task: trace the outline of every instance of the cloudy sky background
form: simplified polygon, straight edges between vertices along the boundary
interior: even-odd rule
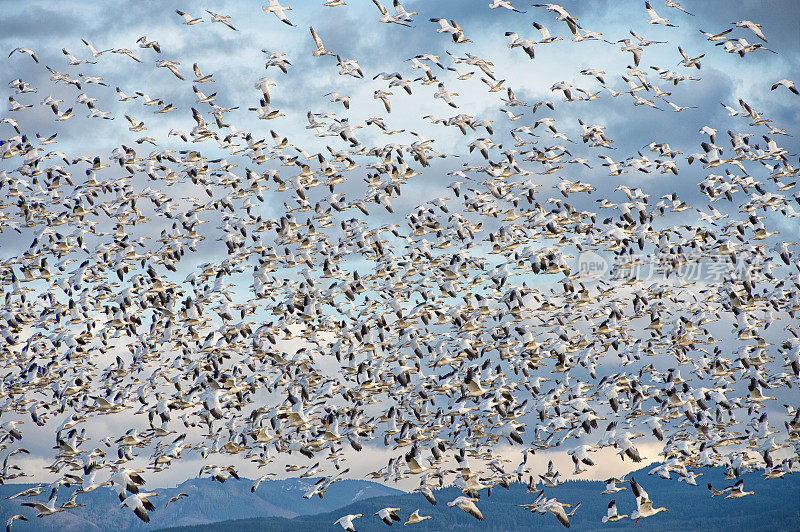
[[[621,78],[633,55],[601,41],[572,42],[566,25],[544,9],[519,5],[525,15],[487,7],[488,2],[408,2],[407,9],[419,11],[412,28],[378,23],[375,5],[364,0],[333,9],[302,2],[287,13],[296,26],[288,27],[250,2],[184,6],[181,2],[123,3],[114,16],[107,16],[104,5],[63,2],[57,9],[47,2],[31,2],[5,16],[2,43],[7,50],[26,45],[36,50],[41,66],[19,53],[0,64],[4,80],[19,78],[41,88],[38,94],[18,95],[19,102],[38,103],[47,95],[66,100],[62,107],[74,107],[77,117],[57,124],[48,108],[36,105],[33,112],[11,113],[30,131],[38,131],[44,136],[59,131],[58,148],[72,156],[108,150],[146,135],[157,139],[160,148],[187,149],[178,138],[166,136],[171,129],[189,131],[194,125],[189,108],[196,105],[191,82],[191,65],[196,62],[204,73],[213,73],[216,82],[197,85],[205,93],[217,92],[217,105],[240,108],[226,115],[227,122],[268,141],[271,128],[311,154],[347,146],[340,138],[315,138],[306,128],[306,112],[334,112],[356,126],[369,117],[382,116],[390,129],[412,131],[434,141],[435,150],[461,156],[462,160],[436,160],[431,170],[412,182],[427,197],[445,196],[453,167],[468,162],[468,144],[485,134],[482,129],[464,136],[456,128],[432,124],[422,116],[447,118],[463,112],[495,123],[495,143],[512,146],[507,130],[534,120],[511,122],[500,111],[504,92],[487,93],[480,70],[467,81],[455,80],[455,74],[430,65],[455,97],[460,109],[453,109],[432,96],[437,86],[415,83],[413,96],[395,86],[390,115],[372,95],[374,89],[388,90],[388,81],[371,79],[378,71],[399,72],[411,80],[424,74],[405,60],[422,53],[438,54],[445,64],[466,72],[468,65],[454,65],[447,55],[469,52],[493,62],[496,76],[524,102],[555,101],[556,112],[542,107],[533,118],[556,117],[558,130],[579,141],[577,119],[605,126],[616,150],[600,150],[618,161],[634,155],[650,142],[665,142],[685,154],[701,152],[700,143],[707,139],[697,131],[706,124],[718,129],[723,142],[726,130],[745,132],[744,119],[729,117],[721,102],[736,108],[740,97],[783,129],[800,120],[794,96],[783,88],[768,90],[780,78],[800,79],[798,5],[793,2],[739,2],[734,15],[724,2],[705,2],[685,6],[695,17],[658,5],[655,9],[680,27],[671,28],[649,25],[641,2],[620,2],[611,10],[606,2],[575,2],[565,6],[587,30],[600,32],[611,42],[630,37],[629,29],[651,40],[669,42],[645,47],[641,67],[678,105],[699,107],[676,113],[658,99],[664,113],[644,106],[633,108],[630,96],[612,97],[604,90],[596,101],[560,102],[561,94],[548,90],[558,80],[594,92],[602,90],[596,79],[578,74],[587,67],[606,71],[606,84],[617,92],[628,89]],[[606,177],[593,150],[580,152],[594,168],[571,164],[559,174],[571,180],[588,180],[602,192],[617,185],[646,186],[654,198],[677,191],[686,202],[700,197],[696,185],[706,174],[700,166],[681,163],[681,175],[631,172],[615,178]],[[714,33],[728,29],[733,19],[760,21],[774,54],[760,50],[740,58],[705,40],[699,29]],[[49,84],[42,64],[64,73],[104,76],[109,86],[85,85],[82,92],[98,99],[97,107],[115,117],[113,121],[86,118],[87,108],[73,102],[78,92],[71,86]],[[357,59],[365,74],[364,80],[338,75],[335,57],[311,57],[312,43],[307,26],[314,26],[328,49],[347,59]],[[520,48],[508,49],[507,30],[537,41],[541,37],[530,22],[538,21],[564,40],[536,47],[536,59],[530,60]],[[264,75],[278,85],[272,88],[272,106],[287,116],[260,122],[246,108],[259,106],[259,91],[252,85]],[[89,41],[96,49],[125,48],[132,49],[142,64],[118,54],[104,54],[95,65],[67,66],[61,48],[80,58],[91,58],[81,39]],[[357,138],[368,147],[415,141],[409,133],[388,136],[372,125],[356,131]],[[456,20],[475,43],[456,45],[427,19],[444,15]],[[132,96],[137,90],[178,108],[165,115],[153,115],[155,108],[143,106],[140,99],[118,103],[114,87]],[[286,76],[274,67],[265,72],[262,49],[285,53],[293,65]],[[651,65],[702,78],[702,82],[686,81],[676,86],[659,80]],[[701,72],[679,66],[678,44],[693,57],[705,53]],[[157,59],[179,60],[186,82],[180,82],[166,69],[154,67]],[[209,21],[204,8],[230,15],[239,32]],[[162,54],[140,49],[134,41],[143,35],[162,44]],[[574,151],[575,145],[551,138],[539,127],[537,148],[562,144]],[[350,111],[322,96],[330,91],[351,96]],[[208,20],[193,26],[184,25],[175,8]],[[143,133],[129,132],[125,114],[148,125]],[[744,37],[751,43],[761,42],[749,30],[738,28],[728,36]],[[201,151],[209,157],[230,155],[205,142]],[[781,144],[796,152],[797,138],[780,137]],[[399,199],[402,208],[416,205],[416,195]],[[546,188],[558,181],[555,174],[540,178]],[[14,92],[9,87],[0,87],[4,100]],[[146,154],[150,144],[133,147]],[[580,208],[582,198],[570,198]]]
[[[405,7],[419,12],[411,28],[380,23],[373,2],[353,0],[346,6],[326,9],[317,2],[293,2],[288,15],[295,27],[284,25],[254,2],[127,2],[101,3],[32,1],[3,11],[0,48],[30,47],[36,51],[40,64],[19,53],[0,61],[2,80],[19,78],[39,88],[38,93],[18,95],[6,85],[0,86],[0,97],[35,104],[30,112],[3,114],[18,119],[25,132],[59,133],[57,148],[70,156],[106,154],[123,143],[146,155],[152,147],[134,143],[142,134],[156,138],[160,148],[200,149],[205,156],[235,159],[209,142],[188,146],[166,134],[172,129],[187,131],[194,127],[190,107],[208,109],[193,102],[191,64],[214,76],[215,82],[197,86],[207,94],[217,92],[217,105],[240,108],[226,115],[226,122],[270,142],[270,129],[312,154],[348,147],[337,137],[315,138],[306,128],[306,112],[332,112],[362,126],[368,117],[382,116],[390,129],[404,129],[434,140],[433,149],[453,156],[436,160],[404,189],[403,197],[393,200],[396,212],[405,212],[428,199],[447,196],[452,171],[481,159],[468,151],[468,144],[485,133],[481,130],[463,135],[455,128],[432,124],[422,116],[449,117],[462,112],[495,122],[495,143],[513,146],[508,130],[547,115],[557,118],[557,128],[579,144],[553,139],[540,126],[537,147],[567,144],[574,157],[586,157],[593,168],[570,164],[558,174],[571,180],[588,181],[599,189],[595,196],[569,199],[577,207],[596,211],[596,197],[625,198],[612,190],[619,184],[642,187],[655,198],[675,191],[690,204],[706,201],[696,186],[709,171],[680,160],[680,175],[634,172],[610,178],[593,151],[581,146],[578,121],[605,125],[615,149],[606,151],[617,162],[636,154],[651,142],[665,142],[686,154],[698,152],[706,137],[697,131],[706,124],[719,130],[717,145],[728,145],[726,130],[746,131],[747,121],[729,115],[720,102],[736,108],[741,97],[779,127],[791,130],[800,120],[800,98],[781,87],[772,92],[769,87],[781,77],[800,81],[800,6],[796,1],[682,2],[693,17],[652,2],[657,11],[679,27],[669,28],[648,25],[642,2],[567,1],[563,4],[587,30],[599,31],[611,42],[630,37],[629,30],[656,41],[669,41],[645,48],[640,69],[649,71],[648,79],[673,94],[667,99],[681,106],[698,106],[676,114],[656,98],[663,111],[633,106],[630,96],[612,97],[604,90],[596,101],[565,102],[549,87],[558,80],[595,92],[601,84],[578,72],[589,67],[606,71],[606,84],[618,92],[627,88],[620,78],[633,56],[606,42],[571,43],[569,29],[549,12],[515,1],[524,14],[488,9],[488,1],[406,1]],[[453,73],[429,66],[455,95],[459,108],[454,110],[432,96],[437,86],[414,83],[412,96],[395,87],[390,115],[372,95],[375,89],[387,90],[388,81],[371,79],[379,72],[400,72],[409,80],[423,75],[406,60],[420,53],[434,53],[447,65],[467,71],[468,65],[453,65],[446,52],[460,57],[469,52],[494,63],[493,72],[524,101],[554,101],[556,110],[515,107],[512,111],[526,113],[523,121],[511,123],[499,110],[504,92],[487,93],[479,70],[468,81],[458,81]],[[761,22],[773,53],[758,51],[741,58],[707,42],[699,30],[718,33],[745,19]],[[75,102],[76,88],[49,83],[44,64],[64,73],[102,76],[109,87],[85,85],[81,91],[98,99],[97,108],[111,113],[115,120],[88,119],[86,107]],[[328,49],[359,63],[365,74],[364,80],[339,75],[334,57],[314,58],[308,26],[314,26]],[[534,20],[565,40],[537,47],[533,61],[519,49],[508,49],[507,30],[538,41]],[[277,84],[272,89],[272,107],[287,115],[272,121],[258,121],[248,107],[257,107],[260,94],[252,85],[264,75]],[[142,62],[117,54],[105,54],[94,64],[67,66],[61,48],[80,58],[90,58],[82,38],[98,49],[129,48]],[[168,471],[147,479],[150,485],[171,484],[197,473],[201,460],[187,458]],[[177,110],[162,116],[137,101],[117,102],[115,86],[130,95],[139,91],[177,106]],[[355,133],[365,147],[415,141],[408,133],[388,137],[372,125]],[[442,16],[457,20],[473,43],[456,45],[427,19]],[[146,424],[121,414],[100,419],[90,427],[93,435],[124,431],[131,423]],[[0,254],[8,258],[29,246],[32,234],[0,234]],[[77,117],[57,124],[49,108],[37,104],[48,95],[66,100],[62,108],[73,107]],[[31,434],[42,433],[41,444],[33,444],[29,464],[45,465],[52,431],[25,426]],[[353,471],[357,477],[384,464],[389,454],[369,447]],[[273,67],[265,71],[262,49],[284,53],[292,64],[286,76]],[[652,65],[703,78],[674,86],[658,79]],[[679,67],[678,44],[693,57],[705,53],[701,71]],[[218,243],[206,241],[191,265],[224,255]],[[616,458],[590,470],[591,478],[603,478],[623,470]],[[154,64],[157,59],[179,60],[184,82]],[[398,222],[376,205],[370,209],[370,226]],[[204,9],[230,15],[238,31],[213,23]],[[800,225],[790,220],[782,225],[782,239],[798,241]],[[139,48],[135,42],[141,35],[160,42],[162,54]],[[349,112],[323,95],[332,91],[352,97]],[[281,216],[283,197],[261,206],[266,217]],[[184,26],[175,8],[207,20],[195,26]],[[147,123],[147,132],[129,132],[125,114]],[[792,154],[799,152],[797,136],[776,138]],[[545,191],[558,181],[554,175],[533,176]],[[199,195],[196,187],[186,184],[169,193],[188,196]],[[339,192],[360,193],[360,179],[353,178]],[[748,30],[737,28],[732,34],[754,43],[761,42]],[[646,444],[648,461],[656,458],[657,444]],[[157,235],[162,227],[152,224],[140,234]],[[568,456],[558,460],[566,471],[572,468]],[[14,134],[8,125],[0,125],[3,137]],[[284,462],[312,463],[295,455]],[[249,477],[256,471],[238,463]],[[238,161],[241,175],[247,161]]]

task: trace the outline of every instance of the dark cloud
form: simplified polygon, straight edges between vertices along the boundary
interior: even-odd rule
[[[42,44],[47,41],[58,40],[74,35],[79,28],[84,24],[78,14],[65,9],[53,9],[42,6],[32,5],[23,10],[5,9],[3,15],[3,30],[2,41],[6,43],[15,42],[19,43],[10,48],[32,44]]]

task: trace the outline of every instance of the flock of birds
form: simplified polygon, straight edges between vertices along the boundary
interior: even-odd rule
[[[688,111],[666,91],[701,80],[706,63],[723,54],[768,54],[766,29],[746,19],[705,35],[710,44],[697,57],[678,46],[678,70],[648,64],[646,48],[667,45],[673,25],[693,24],[693,13],[668,0],[660,15],[647,1],[637,19],[657,27],[662,43],[633,32],[614,43],[558,4],[539,4],[519,10],[508,0],[493,0],[489,7],[515,12],[518,29],[499,36],[523,70],[556,41],[593,42],[634,62],[621,73],[582,69],[593,89],[553,82],[557,102],[521,100],[488,57],[475,56],[470,33],[449,17],[428,19],[450,48],[445,55],[421,53],[402,62],[400,71],[374,73],[327,47],[324,31],[284,29],[310,45],[315,68],[374,89],[376,115],[360,126],[348,121],[351,110],[373,103],[353,100],[335,83],[307,115],[305,129],[327,148],[313,154],[272,127],[267,137],[254,119],[298,122],[301,117],[272,108],[297,58],[265,49],[267,77],[244,80],[254,107],[226,107],[208,68],[195,63],[191,72],[156,41],[143,36],[128,48],[62,50],[67,64],[43,65],[33,48],[15,48],[8,61],[36,63],[42,81],[12,80],[8,111],[0,121],[0,275],[4,305],[0,315],[0,438],[5,454],[0,483],[48,474],[53,479],[12,496],[44,517],[81,505],[84,494],[100,488],[115,490],[122,505],[147,522],[158,494],[144,491],[145,478],[183,460],[202,460],[200,475],[224,483],[248,460],[265,473],[253,486],[279,473],[319,479],[304,497],[323,496],[328,487],[352,474],[350,464],[361,450],[387,452],[388,463],[368,477],[388,483],[410,478],[433,505],[437,487],[456,485],[464,494],[446,504],[483,521],[479,503],[495,487],[526,481],[535,500],[524,509],[554,516],[566,526],[578,507],[546,496],[570,471],[535,473],[542,456],[567,452],[578,475],[595,467],[597,451],[610,450],[620,464],[659,461],[649,474],[697,485],[697,468],[723,466],[734,485],[708,488],[712,496],[745,497],[741,474],[758,469],[770,480],[796,471],[800,434],[796,387],[800,373],[800,254],[778,231],[797,231],[800,202],[792,154],[780,142],[789,133],[743,99],[728,107],[729,123],[700,128],[697,153],[682,154],[660,138],[629,157],[615,154],[612,128],[579,119],[577,136],[556,111],[606,98],[628,99],[631,120],[659,121],[657,110]],[[418,132],[391,129],[392,106],[404,95],[423,93],[432,84],[443,111],[460,110],[450,118],[417,117],[463,134],[458,148],[447,154]],[[196,97],[189,109],[80,71],[130,60],[169,71],[162,79]],[[32,131],[30,124],[68,124],[87,132],[95,119],[129,124],[110,151],[94,150],[78,137],[71,154],[58,150],[58,130]],[[430,24],[395,0],[393,7],[374,0],[376,21],[406,30]],[[631,520],[659,514],[641,483],[611,478],[604,494],[629,489],[635,499]],[[485,100],[501,117],[495,121],[467,114],[454,87],[488,89]],[[204,16],[177,11],[175,31],[203,31],[210,21],[239,32],[232,17],[210,11]],[[33,472],[26,444],[50,433],[54,449],[44,470]],[[682,183],[678,192],[651,199],[648,178],[664,175]],[[189,129],[147,136],[167,112],[191,122]],[[763,86],[763,97],[795,98],[795,83],[785,79]],[[290,27],[290,7],[271,0],[262,9]],[[445,172],[452,180],[445,196],[424,196]],[[375,515],[388,524],[401,520],[400,508],[384,508]],[[641,176],[641,188],[612,184],[625,174]],[[612,266],[599,272],[583,268],[587,255]],[[612,499],[603,522],[623,519]],[[379,138],[405,139],[365,144],[364,126]],[[596,176],[595,184],[568,177],[580,171]],[[697,186],[683,183],[688,173],[704,174]],[[63,486],[78,487],[64,503],[58,496]],[[358,514],[336,521],[351,532]],[[323,6],[348,10],[343,0],[327,0]],[[430,519],[415,511],[405,525]],[[610,192],[596,201],[596,185]]]

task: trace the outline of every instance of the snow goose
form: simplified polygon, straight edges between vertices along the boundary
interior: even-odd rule
[[[480,521],[484,521],[485,518],[474,502],[480,500],[477,498],[471,498],[463,496],[460,496],[455,499],[447,503],[448,507],[457,507],[474,517]]]
[[[795,85],[794,81],[789,80],[784,78],[778,81],[771,86],[771,90],[775,90],[777,87],[782,86],[786,87],[788,90],[797,95],[800,95],[800,93]]]
[[[290,7],[281,6],[278,0],[269,0],[268,5],[262,6],[262,10],[267,13],[272,13],[282,22],[288,25],[293,26],[284,12],[293,9]]]
[[[602,523],[610,522],[614,522],[622,519],[629,516],[626,514],[619,515],[615,500],[609,502],[606,515],[602,517]]]
[[[419,508],[410,515],[408,519],[404,524],[406,526],[418,523],[427,519],[431,519],[433,516],[421,516],[419,513]]]
[[[645,8],[650,18],[646,23],[653,24],[662,25],[670,27],[676,27],[678,26],[669,23],[669,19],[665,18],[659,16],[654,9],[650,6],[649,2],[645,2]]]
[[[745,491],[743,484],[743,479],[739,479],[733,486],[726,488],[726,491],[729,491],[728,495],[724,498],[728,499],[732,499],[741,498],[756,493],[753,491]]]
[[[653,508],[653,504],[645,490],[637,483],[633,477],[630,481],[631,488],[636,499],[637,509],[630,514],[630,518],[635,519],[637,523],[639,519],[652,516],[662,511],[667,511],[668,509],[664,507]]]
[[[363,514],[350,514],[343,516],[333,523],[339,525],[348,532],[355,532],[353,521],[355,519],[363,517]]]
[[[184,25],[194,25],[204,21],[201,17],[196,18],[184,12],[176,9],[176,13],[184,19]]]
[[[213,23],[216,22],[221,23],[233,30],[238,31],[230,22],[231,15],[223,15],[207,10],[205,11],[212,16],[211,22]]]
[[[401,508],[395,508],[387,507],[381,509],[373,515],[380,517],[383,522],[390,526],[393,524],[393,521],[399,521],[400,519],[397,512],[401,511]]]

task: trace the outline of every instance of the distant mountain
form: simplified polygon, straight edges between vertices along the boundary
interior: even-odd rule
[[[29,518],[30,522],[16,521],[13,526],[14,532],[33,530],[67,532],[112,530],[116,532],[142,530],[174,526],[199,525],[227,520],[279,516],[287,518],[330,511],[362,500],[391,495],[403,495],[402,491],[373,482],[357,480],[347,480],[336,483],[329,487],[323,498],[304,499],[302,495],[317,479],[287,479],[262,482],[255,494],[250,492],[252,481],[231,479],[222,484],[206,478],[200,479],[195,478],[187,481],[174,488],[143,487],[143,491],[159,493],[153,500],[157,510],[150,512],[151,524],[142,523],[128,508],[122,509],[116,496],[109,488],[101,488],[78,498],[78,502],[88,505],[40,519],[35,517],[35,511],[20,505],[24,501],[47,501],[49,490],[34,498],[6,500],[10,496],[35,484],[12,484],[0,486],[0,524],[14,514],[21,513]],[[75,488],[61,487],[58,501],[66,501]],[[186,492],[189,496],[165,506],[171,497]]]
[[[230,480],[221,484],[206,478],[189,480],[174,488],[144,487],[158,493],[150,525],[140,522],[129,509],[120,509],[118,498],[106,487],[78,498],[88,505],[38,520],[33,509],[21,507],[22,498],[6,499],[33,484],[15,484],[0,486],[0,524],[17,512],[28,516],[30,522],[16,521],[13,531],[37,530],[65,532],[90,531],[162,530],[166,532],[250,531],[261,530],[298,532],[302,530],[341,531],[333,522],[344,514],[364,513],[364,517],[356,521],[357,531],[383,530],[387,527],[372,514],[386,506],[401,507],[403,522],[416,509],[434,518],[413,526],[413,531],[526,530],[558,531],[564,529],[552,515],[533,514],[516,505],[532,502],[534,497],[521,484],[514,484],[509,491],[497,486],[489,497],[484,491],[478,504],[487,521],[481,523],[461,511],[445,505],[460,493],[452,488],[436,491],[438,505],[432,506],[419,494],[407,493],[370,481],[346,480],[330,486],[323,499],[303,500],[302,495],[316,479],[287,479],[262,482],[255,494],[250,492],[251,480]],[[749,532],[800,530],[800,474],[767,482],[756,472],[745,475],[745,488],[757,493],[739,500],[712,499],[705,486],[709,481],[717,488],[731,485],[720,469],[704,469],[696,487],[676,486],[676,480],[665,480],[639,471],[633,475],[646,489],[657,506],[666,506],[670,510],[640,521],[637,526],[628,518],[616,523],[601,524],[609,500],[615,499],[621,514],[628,514],[636,507],[629,489],[611,496],[601,494],[603,483],[576,480],[546,491],[546,495],[563,502],[581,506],[571,521],[571,528],[577,530],[630,529],[640,531],[684,530],[725,531],[745,530]],[[75,488],[61,487],[58,500],[64,502]],[[190,495],[165,507],[168,499],[182,492]],[[45,491],[34,500],[45,501],[50,491]]]
[[[665,480],[640,471],[633,475],[647,491],[656,506],[666,506],[670,510],[642,520],[636,524],[628,518],[614,523],[601,523],[609,501],[615,499],[621,514],[628,514],[636,507],[630,489],[611,495],[602,495],[603,484],[599,482],[572,481],[546,491],[548,497],[555,497],[562,502],[581,505],[571,522],[571,529],[580,530],[694,531],[698,530],[728,532],[743,530],[750,532],[800,530],[800,475],[789,475],[781,479],[766,481],[756,472],[744,475],[745,488],[756,493],[738,500],[727,500],[721,497],[712,498],[706,487],[708,481],[717,488],[731,485],[719,469],[704,469],[696,487],[676,486],[677,480]],[[364,517],[354,521],[358,532],[386,530],[387,526],[373,515],[378,509],[388,506],[402,508],[400,526],[417,507],[422,514],[434,517],[413,526],[415,532],[448,530],[515,531],[520,530],[559,531],[564,529],[552,515],[533,514],[515,505],[533,502],[534,497],[520,484],[513,484],[510,490],[495,488],[490,497],[483,493],[478,505],[486,518],[486,522],[479,522],[458,509],[446,507],[446,503],[460,494],[455,488],[436,491],[437,505],[433,506],[417,493],[370,498],[322,514],[285,518],[277,517],[219,522],[210,525],[172,528],[160,532],[243,532],[267,530],[293,532],[308,530],[318,532],[343,530],[333,522],[343,515],[362,513]]]

